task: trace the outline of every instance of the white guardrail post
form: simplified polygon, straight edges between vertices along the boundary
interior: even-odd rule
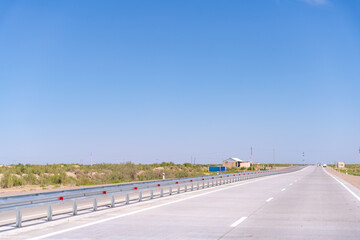
[[[94,198],[93,203],[93,211],[96,211],[97,209],[97,198]]]
[[[48,206],[47,217],[47,221],[52,221],[52,213],[53,215],[52,206],[50,205]]]
[[[73,205],[73,209],[72,213],[73,215],[77,215],[77,202],[78,201],[74,200]]]
[[[129,204],[129,194],[127,193],[125,197],[125,204]]]
[[[16,227],[19,228],[22,226],[22,215],[21,210],[18,210],[16,214]]]
[[[115,196],[113,195],[111,195],[111,208],[115,207]]]

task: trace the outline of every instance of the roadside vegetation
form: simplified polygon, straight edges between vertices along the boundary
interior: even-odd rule
[[[171,162],[165,162],[158,164],[136,164],[128,162],[119,164],[100,164],[90,165],[68,164],[29,165],[31,164],[4,165],[0,167],[0,184],[1,188],[10,188],[20,186],[36,185],[44,188],[48,186],[56,187],[65,186],[74,186],[93,185],[108,184],[128,182],[162,179],[163,173],[165,173],[166,178],[178,178],[200,176],[212,174],[217,174],[208,172],[208,168],[211,164],[199,165],[194,165],[189,163],[179,164],[175,164]],[[272,168],[272,164],[265,164],[261,165],[256,165],[256,170],[266,170]],[[227,171],[229,173],[254,170],[250,168],[248,169],[242,168],[243,169],[232,168]],[[280,165],[278,164],[274,167],[286,167],[290,165]]]
[[[337,171],[341,172],[346,174],[346,171],[349,175],[360,176],[360,164],[347,164],[346,163],[345,168],[336,168],[336,165],[329,165],[332,167]]]

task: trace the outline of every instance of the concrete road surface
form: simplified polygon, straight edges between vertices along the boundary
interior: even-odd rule
[[[0,234],[1,239],[138,239],[167,239],[304,239],[360,239],[360,191],[352,186],[331,176],[321,167],[308,167],[298,172],[255,179],[177,195],[130,205],[62,219],[50,222],[32,223],[34,224]]]

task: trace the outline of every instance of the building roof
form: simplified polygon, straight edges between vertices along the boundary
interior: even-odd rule
[[[229,158],[224,161],[230,161],[243,162],[247,162],[249,161],[245,161],[238,158]]]

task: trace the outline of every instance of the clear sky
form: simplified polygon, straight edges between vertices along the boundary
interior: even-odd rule
[[[301,163],[301,153],[305,152],[306,163],[343,161],[357,164],[360,138],[360,0],[256,0],[240,1],[236,0],[140,1],[135,0],[121,1],[64,1],[2,1],[0,3],[0,164],[27,163],[89,163],[89,154],[93,152],[94,162],[124,162],[149,163],[167,161],[182,163],[196,157],[196,163],[217,163],[228,157],[238,157],[248,161],[252,145],[256,162],[272,162],[272,148],[276,148],[276,161],[284,163]]]

